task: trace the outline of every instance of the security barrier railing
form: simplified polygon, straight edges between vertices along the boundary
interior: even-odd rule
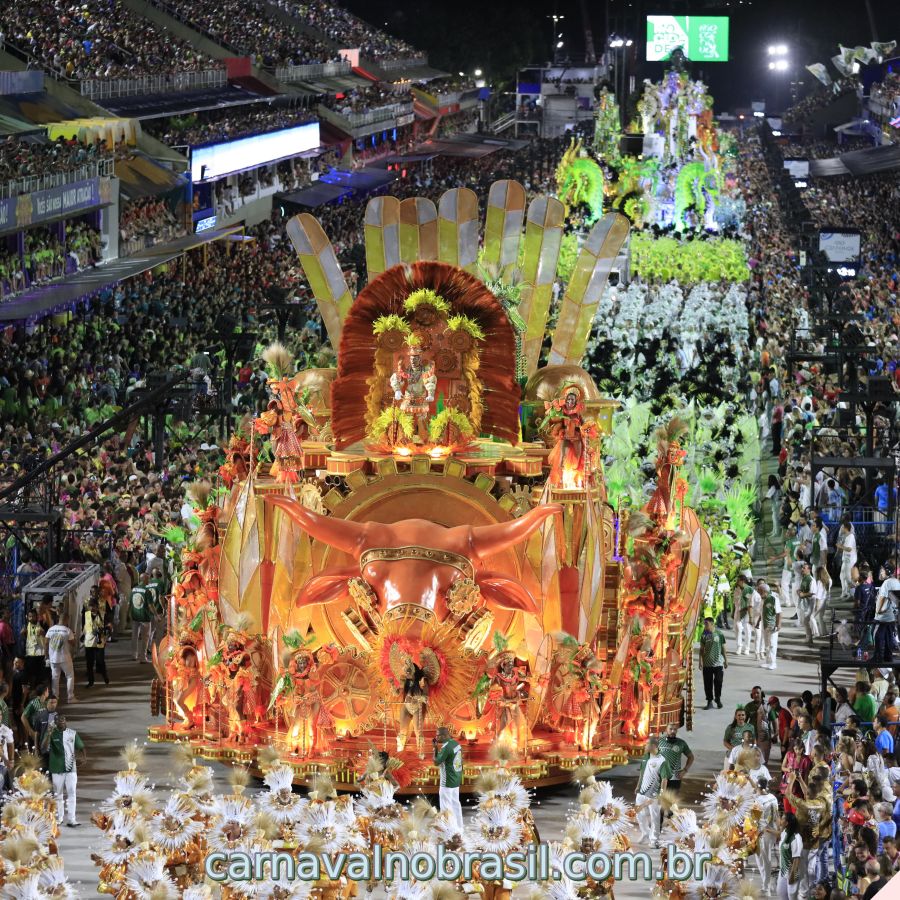
[[[406,68],[424,67],[428,65],[428,57],[424,55],[416,57],[410,57],[387,60],[372,60],[371,62],[383,70],[389,71]]]
[[[345,60],[337,62],[331,62],[316,64],[309,64],[290,66],[283,66],[275,68],[275,77],[280,81],[290,83],[304,81],[320,77],[331,77],[349,75],[352,69],[351,64]]]
[[[110,176],[114,174],[114,160],[110,158],[88,162],[73,169],[41,176],[31,176],[0,183],[0,199],[7,199],[63,186],[67,184],[89,180],[99,177]]]
[[[227,84],[227,75],[224,67],[194,71],[188,71],[169,74],[151,75],[133,78],[96,79],[80,81],[80,94],[95,101],[122,97],[152,95],[173,92],[183,92],[221,87]]]

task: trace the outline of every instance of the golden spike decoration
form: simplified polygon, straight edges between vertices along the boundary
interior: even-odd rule
[[[286,226],[286,232],[299,256],[301,266],[313,292],[330,341],[335,351],[339,348],[343,320],[349,310],[353,299],[332,245],[318,221],[308,213],[302,213],[289,220]]]

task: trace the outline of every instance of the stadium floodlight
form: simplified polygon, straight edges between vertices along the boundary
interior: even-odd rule
[[[610,42],[610,47],[615,48],[619,48],[624,46],[625,44],[624,40],[620,38],[613,38]]]
[[[477,67],[474,71],[474,76],[477,78],[482,76],[482,69],[478,68]]]
[[[775,62],[774,67],[776,71],[787,71],[789,67],[789,62],[784,59],[780,59]]]
[[[630,39],[626,39],[625,44],[626,47],[629,47],[633,45],[633,41]]]
[[[783,56],[788,53],[788,49],[787,45],[783,44],[777,44],[773,45],[768,45],[768,55],[773,56]]]
[[[775,68],[775,63],[773,62],[769,62],[768,65],[768,69],[770,70],[774,70]]]
[[[563,47],[564,46],[564,42],[561,40],[559,40],[556,45],[557,49],[559,49]]]

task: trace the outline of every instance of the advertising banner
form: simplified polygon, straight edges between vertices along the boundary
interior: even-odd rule
[[[729,18],[725,16],[701,16],[647,15],[646,56],[647,61],[663,61],[668,59],[673,50],[679,47],[690,61],[725,62],[729,57]]]
[[[112,202],[112,187],[110,178],[97,178],[69,184],[8,199],[0,200],[0,231],[18,230],[43,222],[82,212]]]

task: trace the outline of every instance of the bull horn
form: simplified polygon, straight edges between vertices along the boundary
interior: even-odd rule
[[[362,551],[367,524],[321,515],[306,508],[296,500],[282,495],[265,495],[264,502],[280,508],[311,537],[329,546],[346,553],[358,560]]]
[[[492,557],[524,541],[541,526],[544,521],[551,516],[561,514],[563,508],[558,504],[547,504],[536,507],[524,515],[511,521],[476,527],[472,527],[472,545],[475,555],[482,560]]]

